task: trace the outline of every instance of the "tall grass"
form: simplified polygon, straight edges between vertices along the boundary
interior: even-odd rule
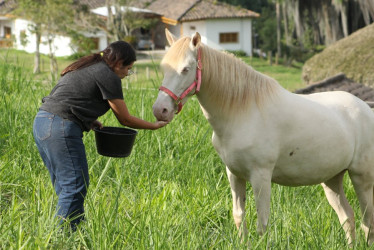
[[[51,86],[44,81],[35,81],[26,65],[5,61],[0,62],[0,113],[0,249],[246,249],[248,244],[240,242],[233,220],[230,188],[225,173],[225,168],[210,142],[212,130],[202,114],[196,98],[192,98],[170,125],[157,131],[139,131],[132,154],[128,158],[120,159],[103,157],[96,153],[94,135],[91,131],[84,136],[89,166],[90,185],[85,205],[87,220],[80,225],[76,233],[59,232],[54,215],[57,201],[47,172],[38,153],[32,137],[32,123],[42,97],[49,93]],[[347,249],[343,231],[336,216],[324,197],[322,188],[318,186],[294,188],[273,185],[269,230],[262,238],[256,234],[256,211],[251,188],[247,185],[246,218],[250,234],[249,240],[253,249]],[[132,78],[124,83],[125,99],[132,114],[150,121],[154,120],[151,107],[158,93],[157,88],[161,78],[155,73],[155,78],[149,79],[146,88],[141,86]],[[346,179],[345,184],[349,200],[358,214],[358,204],[350,182]],[[112,112],[108,113],[99,119],[106,125],[119,126]],[[366,245],[362,233],[358,229],[358,238],[355,249],[364,249]],[[355,217],[360,220],[360,215]]]

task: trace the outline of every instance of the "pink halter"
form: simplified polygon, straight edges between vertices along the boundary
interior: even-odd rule
[[[200,91],[201,81],[201,72],[202,68],[201,59],[201,48],[199,48],[198,51],[197,65],[196,72],[196,78],[194,82],[179,96],[178,96],[172,92],[172,91],[167,88],[163,86],[160,87],[159,90],[164,92],[170,96],[171,98],[175,100],[175,103],[178,107],[178,111],[175,113],[177,114],[181,111],[183,106],[182,101],[195,87],[195,91],[192,95],[196,94]]]

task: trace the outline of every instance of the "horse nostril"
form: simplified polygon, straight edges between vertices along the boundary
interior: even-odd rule
[[[162,114],[164,114],[168,113],[168,109],[166,108],[165,107],[162,111]]]

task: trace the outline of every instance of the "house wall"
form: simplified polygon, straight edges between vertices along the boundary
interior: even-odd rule
[[[30,32],[29,28],[32,22],[22,19],[18,18],[16,19],[10,19],[6,20],[0,19],[0,38],[4,37],[4,26],[11,27],[11,31],[15,41],[13,44],[13,47],[18,50],[23,50],[29,53],[34,53],[36,49],[36,39],[35,34]],[[75,48],[72,47],[71,42],[71,38],[66,36],[56,35],[54,39],[54,43],[53,48],[55,56],[67,56],[71,55],[75,53]],[[104,32],[100,32],[96,34],[85,33],[84,35],[87,37],[94,37],[99,39],[98,44],[99,50],[104,50],[107,46],[107,42],[106,35]],[[45,54],[49,54],[49,50],[48,41],[46,36],[42,36],[41,40],[40,49],[40,53]],[[27,43],[22,45],[21,39],[21,32],[26,34]]]
[[[36,49],[36,39],[35,34],[31,33],[29,29],[31,22],[23,19],[14,19],[14,27],[12,30],[12,32],[15,37],[16,42],[14,45],[15,48],[19,50],[23,50],[29,53],[34,53]],[[55,56],[67,56],[73,54],[74,52],[70,45],[71,39],[67,37],[59,35],[55,35],[53,49],[55,53]],[[49,54],[48,40],[46,36],[42,36],[40,46],[40,53],[45,54]],[[27,43],[23,45],[21,42],[21,34],[23,31],[26,35]]]
[[[241,50],[247,53],[247,55],[252,55],[252,23],[251,19],[210,19],[212,20],[207,20],[192,22],[186,22],[182,23],[183,36],[190,36],[196,32],[199,32],[202,37],[202,42],[213,48],[220,50]],[[219,33],[232,33],[236,31],[239,35],[238,39],[238,43],[220,43],[219,38]]]

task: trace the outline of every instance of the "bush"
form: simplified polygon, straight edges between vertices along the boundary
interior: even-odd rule
[[[242,57],[247,56],[246,52],[242,50],[238,50],[230,51],[232,50],[228,50],[226,51],[238,57]]]

